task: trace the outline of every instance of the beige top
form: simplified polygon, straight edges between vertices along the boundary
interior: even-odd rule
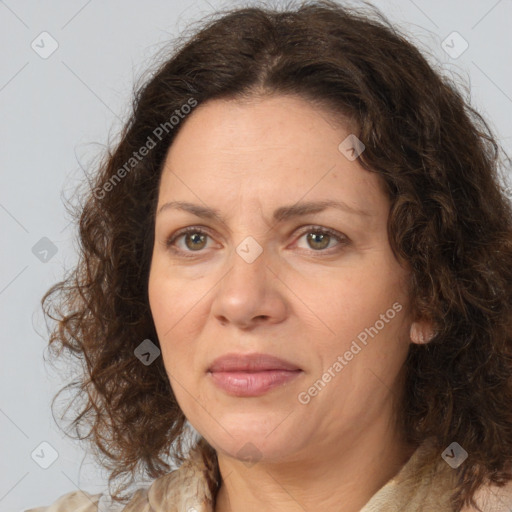
[[[207,470],[196,447],[190,451],[188,458],[179,468],[157,479],[147,488],[139,488],[125,506],[118,504],[110,506],[101,495],[93,495],[80,491],[72,492],[63,496],[50,506],[31,509],[25,512],[121,512],[213,512],[212,497],[207,485],[205,475]],[[453,512],[449,505],[449,498],[455,482],[455,471],[440,457],[434,468],[422,465],[422,456],[433,447],[432,443],[426,440],[413,454],[399,472],[374,494],[360,512]],[[494,486],[482,488],[475,497],[483,512],[510,512],[512,508],[512,481],[506,486],[499,488]],[[475,510],[466,507],[460,512],[472,512]]]

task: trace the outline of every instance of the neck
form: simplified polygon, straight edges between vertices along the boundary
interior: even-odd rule
[[[382,425],[373,424],[372,429],[363,433],[355,431],[343,437],[337,445],[333,445],[332,440],[324,445],[317,445],[306,454],[289,462],[269,463],[262,460],[249,468],[242,462],[218,452],[219,468],[222,480],[217,496],[215,512],[254,512],[264,510],[269,511],[292,512],[336,510],[343,504],[343,512],[358,512],[381,487],[398,472],[409,459],[418,445],[405,444],[399,437],[395,429],[387,429],[386,435],[382,435]]]

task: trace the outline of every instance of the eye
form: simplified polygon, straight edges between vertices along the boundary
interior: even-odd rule
[[[177,232],[175,235],[168,238],[165,243],[166,247],[176,252],[195,252],[199,251],[205,247],[207,237],[209,237],[208,233],[202,229],[194,226],[190,226]],[[184,239],[186,249],[175,248],[175,243],[180,238]]]
[[[312,248],[314,252],[326,252],[325,249],[332,248],[331,242],[334,240],[338,242],[338,245],[345,246],[349,244],[349,239],[340,233],[330,229],[317,226],[308,226],[305,231],[302,232],[301,239],[306,235],[306,241],[310,248]]]
[[[181,253],[187,256],[186,253],[200,252],[207,246],[207,240],[210,236],[207,231],[198,227],[190,226],[178,231],[167,239],[165,243],[166,247],[176,253]],[[350,242],[348,238],[340,233],[330,229],[317,226],[308,226],[303,230],[299,240],[307,235],[306,241],[310,248],[315,252],[328,252],[324,250],[332,248],[331,242],[334,240],[342,247],[348,245]],[[183,238],[184,247],[176,247],[176,242]]]

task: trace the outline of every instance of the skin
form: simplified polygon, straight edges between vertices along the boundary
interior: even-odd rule
[[[167,201],[185,201],[217,209],[226,222],[199,217],[185,211],[167,209],[156,215],[155,238],[149,280],[149,299],[167,373],[180,407],[191,424],[217,450],[222,480],[215,511],[337,511],[342,503],[344,512],[356,512],[404,465],[416,447],[405,443],[396,426],[395,410],[403,389],[403,366],[411,341],[407,291],[408,271],[393,257],[387,234],[389,203],[376,174],[364,170],[356,160],[350,161],[337,147],[351,132],[348,124],[334,124],[328,115],[300,97],[269,96],[244,102],[214,100],[199,106],[187,117],[168,152],[162,174],[157,210]],[[230,352],[271,354],[297,364],[304,371],[295,379],[259,397],[233,397],[214,385],[206,370],[216,357]],[[395,302],[404,307],[306,404],[300,403],[298,394],[308,390],[350,347],[357,335],[377,322]],[[367,216],[332,209],[275,223],[271,217],[276,207],[327,199],[342,200],[353,208],[367,210]],[[174,241],[175,253],[166,244],[166,239],[186,226],[202,227],[208,234],[203,244],[184,235]],[[250,264],[235,251],[249,235],[256,240],[263,252]],[[339,232],[341,242],[332,237],[321,243],[307,236],[319,226]],[[253,463],[245,463],[238,451],[250,441]]]

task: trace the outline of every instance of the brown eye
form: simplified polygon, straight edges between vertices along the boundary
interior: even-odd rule
[[[330,229],[314,226],[309,226],[306,231],[305,230],[300,238],[306,235],[307,244],[309,249],[313,249],[314,252],[327,252],[326,249],[332,248],[331,241],[336,241],[338,246],[342,247],[348,245],[349,239],[345,236],[337,232]]]
[[[203,230],[192,226],[180,231],[166,241],[166,247],[176,252],[198,252],[205,248],[209,235]],[[176,248],[176,242],[180,239],[184,239],[184,246]]]
[[[317,249],[324,249],[328,247],[331,237],[329,234],[319,233],[308,233],[307,236],[308,244],[310,244],[312,248]]]
[[[206,235],[198,233],[186,233],[184,235],[185,245],[192,250],[196,250],[204,248],[205,245]],[[190,245],[186,242],[189,241]]]
[[[193,253],[200,253],[207,247],[207,239],[211,237],[207,232],[200,228],[191,226],[181,230],[166,240],[165,244],[168,249],[185,256],[189,256]],[[300,237],[301,240],[306,235],[307,245],[306,249],[318,253],[330,253],[326,249],[331,249],[333,245],[333,241],[337,242],[334,247],[342,248],[350,243],[349,239],[345,236],[333,230],[316,226],[309,226]],[[177,244],[182,239],[184,243]]]

